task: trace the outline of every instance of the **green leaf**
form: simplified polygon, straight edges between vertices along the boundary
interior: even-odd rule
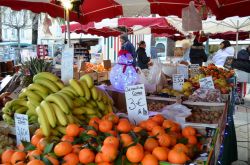
[[[116,159],[114,163],[114,165],[122,165],[123,163],[122,156],[121,152],[118,157]]]
[[[177,143],[181,143],[186,145],[187,143],[188,145],[188,139],[186,138],[181,138],[177,140]]]
[[[172,165],[170,163],[166,162],[160,161],[159,165]]]
[[[45,164],[46,165],[54,165],[49,161],[51,160],[49,160],[45,157],[43,157],[42,160]]]
[[[54,144],[52,143],[48,144],[47,144],[44,150],[44,154],[47,154],[51,152],[53,148]]]
[[[25,149],[23,150],[28,151],[34,150],[37,148],[29,142],[22,141],[21,143],[22,143]]]
[[[171,127],[167,128],[165,130],[166,134],[167,133],[171,132]]]

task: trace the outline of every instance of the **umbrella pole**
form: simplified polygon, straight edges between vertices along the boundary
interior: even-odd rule
[[[67,44],[68,42],[68,47],[71,47],[70,32],[70,28],[69,15],[69,9],[66,9],[66,20],[67,34],[68,40]]]
[[[236,50],[235,53],[236,51],[235,56],[237,59],[238,47],[239,33],[239,20],[237,20],[237,26],[236,39]]]

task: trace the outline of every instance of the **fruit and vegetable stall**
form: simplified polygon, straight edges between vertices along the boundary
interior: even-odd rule
[[[50,164],[56,165],[61,164],[67,165],[88,164],[104,165],[113,164],[117,165],[126,164],[159,165],[172,164],[205,164],[210,165],[229,160],[224,158],[228,145],[225,143],[235,135],[231,132],[233,125],[231,120],[234,103],[234,72],[217,67],[211,64],[206,67],[199,67],[196,74],[184,79],[181,83],[174,80],[174,76],[163,75],[166,81],[162,87],[151,93],[144,89],[144,85],[140,86],[132,86],[130,90],[119,90],[112,86],[96,85],[91,75],[85,74],[78,79],[73,78],[66,82],[61,81],[61,79],[51,72],[51,66],[49,62],[41,59],[32,59],[36,62],[23,64],[13,77],[16,83],[10,82],[0,97],[2,122],[0,122],[1,136],[1,164],[35,165]],[[202,88],[201,80],[210,77],[213,82],[214,88]],[[132,121],[130,114],[138,111],[137,117],[143,116],[143,120]],[[128,98],[127,92],[135,93],[133,97]],[[174,87],[177,83],[181,84],[181,90]],[[129,104],[134,104],[135,108],[131,111]],[[40,68],[29,67],[35,65],[39,63]],[[147,103],[142,106],[144,97]],[[132,99],[136,97],[141,97],[136,101]],[[137,110],[141,107],[147,107],[142,110]],[[131,98],[134,102],[128,102]],[[136,91],[141,89],[143,92]]]

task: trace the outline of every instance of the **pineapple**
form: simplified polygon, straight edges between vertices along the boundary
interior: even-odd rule
[[[40,72],[51,72],[52,68],[52,62],[49,62],[44,59],[34,58],[30,58],[30,60],[26,61],[23,63],[21,63],[21,66],[20,71],[22,76],[21,85],[21,86],[26,87],[30,84],[33,83],[33,76]]]

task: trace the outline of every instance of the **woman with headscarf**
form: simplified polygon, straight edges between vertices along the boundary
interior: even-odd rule
[[[191,64],[200,64],[198,65],[202,66],[202,63],[207,61],[207,54],[206,56],[205,50],[203,44],[198,41],[198,39],[194,39],[193,44],[191,47],[189,55]]]
[[[231,57],[229,56],[233,57],[234,55],[234,49],[231,45],[231,44],[228,40],[224,40],[222,43],[221,41],[220,48],[216,53],[212,59],[212,62],[217,66],[224,66],[225,60],[226,62],[227,57]]]
[[[135,48],[131,42],[129,40],[127,35],[125,34],[124,34],[120,36],[120,40],[122,45],[121,48],[121,50],[126,50],[132,55],[133,59],[133,65],[136,66],[136,57]]]
[[[148,66],[150,61],[150,57],[147,57],[146,50],[146,45],[145,41],[140,41],[138,45],[139,45],[139,46],[136,52],[137,54],[137,64],[139,68],[140,66],[140,69],[148,69]]]

